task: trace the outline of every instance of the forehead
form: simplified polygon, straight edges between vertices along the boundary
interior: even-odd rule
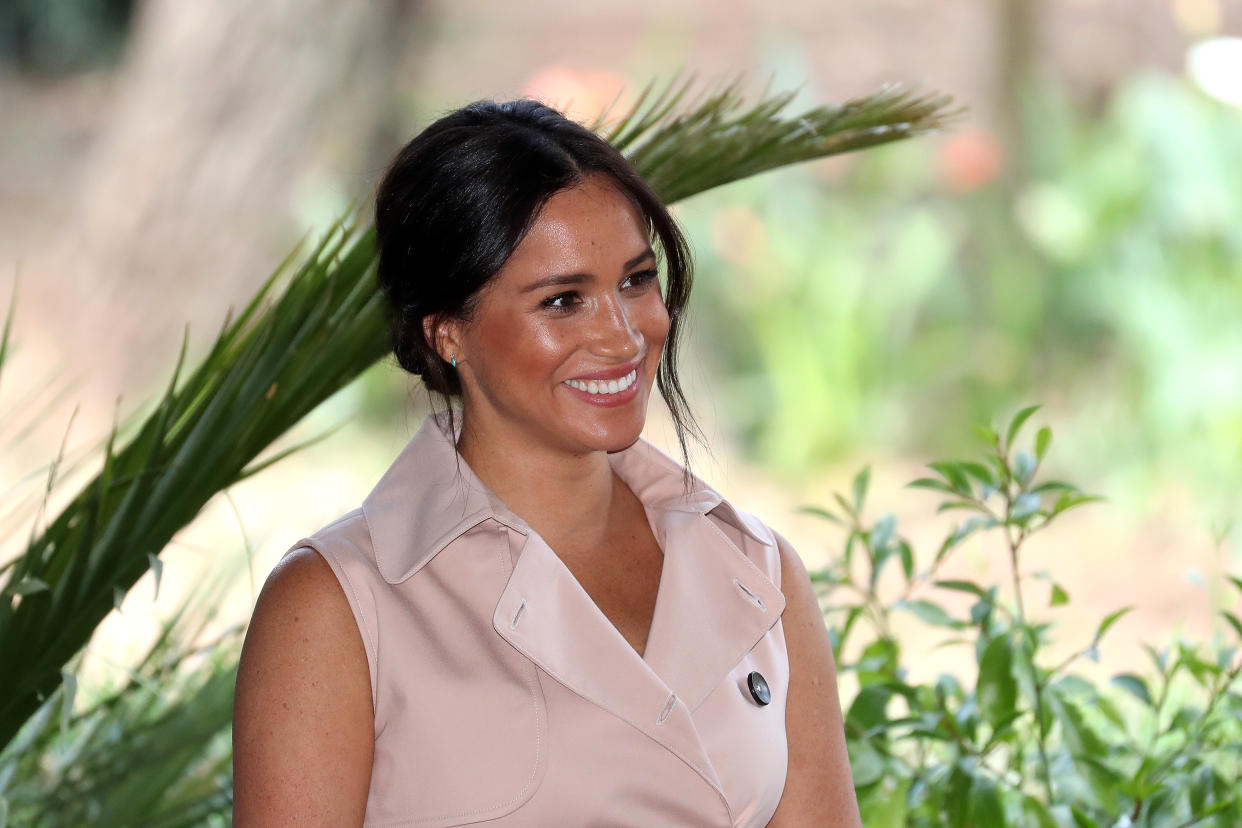
[[[576,274],[612,276],[627,262],[648,248],[649,242],[642,214],[630,198],[608,177],[596,175],[587,178],[579,185],[554,193],[537,215],[527,233],[495,279],[513,282],[532,281],[552,274]]]

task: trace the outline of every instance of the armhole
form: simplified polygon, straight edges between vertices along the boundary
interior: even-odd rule
[[[377,694],[378,680],[377,648],[375,640],[375,619],[369,617],[356,589],[344,566],[337,556],[328,550],[304,541],[300,546],[294,548],[291,552],[301,549],[313,550],[327,563],[335,576],[347,600],[363,643],[367,659],[373,707],[373,713],[378,710],[378,699]]]

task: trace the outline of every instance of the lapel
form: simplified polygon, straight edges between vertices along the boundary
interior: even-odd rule
[[[609,456],[614,470],[640,499],[665,557],[645,657],[640,657],[597,606],[545,541],[502,503],[458,457],[449,432],[451,414],[447,412],[431,416],[363,503],[379,572],[390,584],[402,583],[473,526],[492,519],[508,527],[517,560],[493,613],[493,627],[502,638],[572,692],[621,718],[686,762],[723,798],[720,782],[701,742],[692,712],[779,619],[785,603],[781,591],[745,552],[754,544],[775,546],[775,539],[764,525],[735,509],[698,478],[686,479],[682,467],[645,441]],[[722,524],[735,529],[742,549],[720,529]]]
[[[496,632],[522,654],[571,691],[621,719],[681,758],[723,796],[720,782],[707,757],[688,708],[661,678],[652,670],[607,619],[545,541],[532,531],[528,536],[492,619]]]
[[[698,511],[667,510],[655,524],[665,559],[653,621],[645,652],[645,661],[693,711],[698,707],[737,663],[752,649],[779,619],[785,604],[783,593],[715,524],[714,518]]]
[[[720,793],[720,782],[703,747],[692,713],[779,619],[785,604],[783,593],[717,525],[718,519],[736,528],[745,543],[775,544],[767,529],[735,512],[719,495],[696,480],[687,494],[681,467],[643,441],[612,457],[613,467],[644,504],[651,526],[665,554],[660,586],[644,656],[640,657],[602,612],[544,540],[530,530],[492,620],[498,634],[568,689],[624,720],[684,760]]]

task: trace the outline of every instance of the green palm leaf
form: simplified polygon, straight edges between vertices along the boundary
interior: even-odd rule
[[[211,815],[226,815],[231,807],[228,782],[231,758],[227,729],[232,714],[232,694],[241,629],[231,629],[207,647],[194,649],[185,643],[198,639],[214,616],[213,609],[228,582],[217,573],[215,587],[201,591],[165,624],[151,647],[122,684],[73,714],[70,688],[64,687],[49,697],[0,756],[0,797],[7,806],[11,825],[203,825]]]
[[[226,325],[208,354],[196,368],[183,377],[184,345],[167,392],[121,448],[115,431],[105,447],[101,471],[46,528],[35,536],[9,570],[0,598],[0,745],[6,744],[62,683],[62,671],[117,601],[152,565],[166,544],[215,495],[265,465],[255,460],[273,441],[388,351],[384,309],[374,284],[374,233],[344,220],[294,268],[292,255],[271,277],[240,316]],[[769,96],[749,106],[734,85],[706,94],[691,106],[692,84],[672,83],[659,90],[649,86],[633,108],[603,133],[629,156],[667,202],[675,201],[710,188],[781,166],[865,147],[940,128],[948,117],[949,98],[888,88],[837,107],[821,107],[796,116],[785,116],[792,94]]]

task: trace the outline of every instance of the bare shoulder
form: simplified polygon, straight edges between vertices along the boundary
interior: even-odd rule
[[[786,707],[786,727],[788,746],[788,769],[785,790],[770,826],[857,826],[861,824],[847,754],[832,649],[817,598],[805,566],[793,547],[780,534],[776,535],[781,558],[781,587],[787,601],[782,620],[789,660],[790,684]]]
[[[305,547],[286,556],[271,573],[260,595],[247,635],[239,665],[234,714],[235,822],[240,826],[285,824],[326,825],[361,824],[369,785],[374,737],[370,676],[362,640],[343,590],[328,564],[313,550]]]

